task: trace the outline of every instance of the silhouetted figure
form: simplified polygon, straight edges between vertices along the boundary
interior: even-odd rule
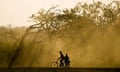
[[[63,51],[58,52],[60,53],[60,57],[57,59],[60,60],[60,67],[64,67],[64,56],[62,52]]]
[[[64,59],[65,61],[65,67],[70,67],[70,60],[68,54],[66,54]]]

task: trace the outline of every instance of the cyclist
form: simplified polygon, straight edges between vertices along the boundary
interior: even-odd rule
[[[60,55],[61,56],[57,59],[60,60],[60,67],[64,67],[64,58],[65,58],[62,52],[63,51],[59,51]]]

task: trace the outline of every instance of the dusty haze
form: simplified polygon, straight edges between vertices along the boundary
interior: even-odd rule
[[[71,67],[120,67],[120,53],[119,55],[120,48],[120,44],[119,46],[120,40],[120,4],[115,3],[117,4],[113,7],[112,4],[106,5],[100,2],[90,5],[85,3],[83,6],[80,2],[74,8],[68,9],[67,8],[62,10],[58,13],[57,13],[53,10],[57,7],[51,7],[50,9],[46,10],[42,9],[37,12],[39,13],[31,14],[30,20],[31,19],[36,24],[33,24],[27,27],[10,27],[13,25],[5,26],[0,26],[0,67],[51,67],[51,62],[56,61],[56,60],[59,56],[59,51],[62,50],[65,55],[67,52],[70,57],[71,63]],[[101,16],[98,15],[100,14]]]

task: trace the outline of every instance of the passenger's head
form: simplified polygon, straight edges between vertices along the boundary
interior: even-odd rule
[[[66,55],[67,56],[68,56],[67,52]]]

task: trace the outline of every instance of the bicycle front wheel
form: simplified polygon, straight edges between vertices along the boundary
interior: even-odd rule
[[[56,62],[52,62],[51,65],[51,67],[56,68],[58,67],[58,63]]]

